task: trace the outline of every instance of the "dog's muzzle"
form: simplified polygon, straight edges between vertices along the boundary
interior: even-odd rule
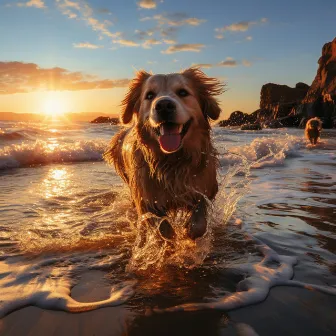
[[[169,99],[162,99],[158,101],[157,101],[155,105],[154,109],[156,116],[156,121],[157,123],[170,122],[174,122],[176,115],[176,106],[175,102]]]

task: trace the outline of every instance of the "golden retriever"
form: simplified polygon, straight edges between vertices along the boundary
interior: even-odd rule
[[[161,220],[159,230],[164,239],[174,239],[175,233],[166,216],[174,211],[185,210],[191,215],[186,228],[188,236],[193,239],[203,236],[207,229],[206,218],[207,214],[208,200],[213,200],[218,190],[217,175],[218,162],[217,154],[210,137],[210,119],[215,120],[219,118],[221,110],[215,97],[224,91],[224,86],[217,79],[208,77],[198,68],[193,67],[178,73],[152,75],[144,71],[139,71],[130,84],[129,89],[122,103],[123,109],[121,115],[122,124],[132,124],[123,129],[112,138],[110,146],[104,155],[105,160],[113,164],[117,172],[128,185],[139,217],[150,212]]]
[[[315,145],[320,137],[322,128],[322,123],[320,119],[316,117],[307,121],[305,129],[305,136],[311,143],[311,144]]]

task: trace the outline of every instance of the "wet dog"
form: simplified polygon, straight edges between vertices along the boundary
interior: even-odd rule
[[[218,190],[217,175],[218,162],[217,154],[210,137],[210,119],[218,120],[221,110],[215,97],[223,92],[224,87],[217,79],[206,76],[199,68],[190,68],[180,73],[152,75],[144,71],[140,71],[130,84],[129,89],[122,103],[123,107],[121,118],[122,123],[130,126],[123,129],[111,139],[111,143],[104,156],[107,161],[113,164],[117,172],[128,185],[139,217],[151,213],[161,221],[159,228],[161,235],[164,239],[172,239],[175,233],[166,216],[179,210],[185,210],[191,215],[186,228],[188,236],[193,239],[203,236],[207,229],[206,219],[207,215],[208,201],[214,199]],[[150,225],[154,225],[153,219],[146,219]]]
[[[305,136],[311,143],[311,144],[315,145],[320,137],[322,128],[322,123],[320,119],[316,117],[317,118],[313,118],[307,121],[305,129]]]

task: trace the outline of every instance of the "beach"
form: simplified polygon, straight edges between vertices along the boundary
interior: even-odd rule
[[[336,239],[335,222],[336,196],[336,130],[323,130],[320,144],[312,146],[303,138],[303,130],[286,128],[255,131],[242,131],[237,128],[214,127],[212,136],[219,153],[220,167],[220,190],[214,203],[206,236],[194,242],[184,239],[177,241],[173,249],[153,239],[143,250],[136,245],[138,223],[127,188],[111,166],[104,162],[102,156],[111,138],[121,127],[107,124],[72,123],[62,122],[52,124],[0,121],[0,315],[0,335],[254,335],[333,335],[336,331],[335,263]],[[238,302],[238,292],[248,294]],[[230,307],[227,297],[238,303]],[[173,218],[174,225],[180,225],[180,218]]]

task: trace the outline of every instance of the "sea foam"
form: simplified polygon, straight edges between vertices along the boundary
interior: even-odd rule
[[[0,170],[13,168],[26,167],[42,164],[73,162],[98,161],[102,161],[103,159],[102,155],[107,146],[108,142],[103,140],[82,140],[70,143],[47,142],[47,141],[38,140],[34,143],[11,144],[0,149]]]

